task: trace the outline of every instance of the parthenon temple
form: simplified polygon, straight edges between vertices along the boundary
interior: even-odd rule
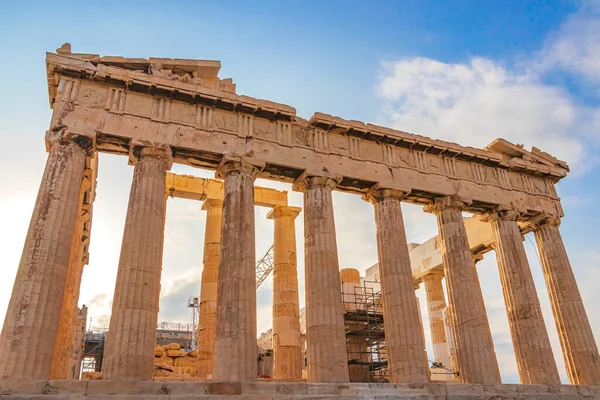
[[[219,78],[220,61],[154,58],[143,59],[73,53],[67,44],[46,55],[48,93],[52,116],[45,140],[48,156],[0,338],[0,390],[10,398],[114,398],[217,398],[224,395],[251,398],[374,398],[378,396],[427,399],[514,398],[600,398],[600,355],[559,228],[564,213],[554,185],[570,172],[566,163],[536,148],[529,150],[500,138],[480,149],[317,112],[306,121],[290,106],[237,94],[234,80]],[[83,266],[88,263],[99,152],[127,156],[133,172],[108,333],[104,350],[101,381],[79,380],[72,360]],[[182,382],[155,375],[155,353],[167,203],[169,196],[201,201],[206,219],[194,376]],[[365,300],[371,289],[355,270],[339,269],[332,191],[355,194],[374,206],[378,263],[367,271],[381,294],[358,305],[356,289]],[[255,206],[270,207],[268,217],[274,221],[273,266],[273,376],[269,379],[257,379],[257,295],[255,243]],[[521,384],[502,383],[476,265],[483,253],[494,249]],[[523,240],[533,231],[570,384],[561,384]],[[417,204],[437,218],[438,236],[420,245],[407,243],[401,203]],[[305,307],[301,327],[295,223],[304,223]],[[435,364],[430,368],[415,288],[424,284]],[[304,195],[301,207],[288,204],[287,192],[255,186],[257,177],[283,182]],[[173,163],[215,171],[215,180],[169,173]],[[357,378],[384,365],[383,379],[376,385]],[[377,326],[371,340],[356,332],[372,319]],[[435,368],[451,371],[450,378],[436,378]]]

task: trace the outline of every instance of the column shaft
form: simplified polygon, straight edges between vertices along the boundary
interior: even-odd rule
[[[378,190],[369,197],[374,204],[377,234],[379,271],[380,275],[385,326],[385,336],[389,362],[388,369],[392,383],[405,382],[427,382],[429,378],[428,364],[419,311],[416,299],[409,254],[402,214],[401,206],[402,192],[390,190]]]
[[[69,376],[65,379],[79,379],[83,357],[85,350],[85,345],[87,321],[87,308],[84,304],[82,307],[77,309],[74,327],[74,332],[71,350],[70,359]]]
[[[72,241],[66,280],[63,295],[59,330],[57,334],[56,342],[51,370],[50,379],[69,379],[71,374],[69,370],[72,346],[74,338],[74,325],[76,316],[79,293],[84,264],[82,260],[83,252],[83,246],[81,238],[83,230],[83,220],[79,216],[76,226]],[[81,212],[81,206],[78,211]]]
[[[319,177],[310,177],[301,183],[304,192],[305,256],[306,318],[307,342],[307,364],[308,382],[345,382],[349,381],[343,314],[340,289],[340,280],[332,199],[332,192],[335,182],[329,178]]]
[[[537,224],[534,230],[549,295],[570,382],[574,384],[587,385],[600,385],[600,356],[582,300],[559,229],[560,219],[550,219]]]
[[[141,148],[135,166],[124,231],[111,317],[103,363],[103,379],[124,380],[147,380],[152,379],[154,353],[159,305],[161,271],[162,267],[162,250],[164,239],[164,226],[166,213],[165,186],[166,171],[170,168],[170,151],[151,148]]]
[[[518,214],[514,211],[507,210],[491,214],[489,216],[496,245],[496,254],[513,344],[521,383],[526,384],[545,384],[549,385],[560,384],[560,380],[538,298],[533,278],[522,241],[522,237],[516,221]]]
[[[296,207],[280,206],[275,206],[269,214],[268,218],[274,219],[274,250],[273,285],[273,379],[280,381],[302,381],[302,357],[300,345],[300,332],[298,286],[298,279],[296,259],[295,218],[302,209]]]
[[[224,179],[224,194],[221,239],[221,258],[218,274],[216,333],[214,352],[213,374],[216,381],[245,382],[256,380],[257,374],[256,290],[255,232],[254,209],[254,181],[258,172],[256,167],[238,162],[226,162],[218,172]]]
[[[84,224],[88,223],[88,230],[91,225],[91,213],[94,194],[94,188],[99,156],[94,157],[88,159],[81,188],[78,211],[78,217],[71,244],[67,274],[63,295],[59,328],[57,334],[51,370],[50,379],[70,379],[74,376],[79,376],[79,370],[73,371],[75,366],[72,360],[72,349],[75,338],[75,327],[78,311],[78,304],[83,268],[87,262],[84,258],[85,250],[89,243],[89,232]]]
[[[438,271],[424,276],[423,280],[425,288],[428,310],[430,329],[435,361],[442,364],[446,368],[451,369],[454,367],[451,362],[449,346],[446,334],[446,329],[442,311],[446,308],[446,303],[443,290],[442,282],[443,274]]]
[[[197,376],[201,379],[207,379],[213,372],[214,348],[216,329],[217,295],[217,291],[218,271],[220,259],[221,234],[223,201],[219,199],[208,199],[203,203],[202,208],[207,211],[204,246],[203,261],[203,266],[200,294],[199,324],[198,337],[198,369]]]
[[[428,209],[436,214],[439,232],[442,244],[441,250],[449,300],[451,306],[452,328],[454,336],[460,380],[464,383],[480,383],[493,384],[501,381],[481,288],[469,246],[462,215],[464,203],[449,197],[436,199],[436,202]]]
[[[85,165],[86,153],[91,147],[92,143],[88,138],[68,138],[67,134],[51,133],[56,136],[50,139],[52,143],[33,212],[20,263],[15,280],[0,339],[0,378],[22,378],[49,379],[56,338],[60,322],[61,306],[69,262],[70,249],[78,216],[79,200]]]

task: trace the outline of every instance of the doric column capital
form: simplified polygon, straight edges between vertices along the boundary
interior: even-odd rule
[[[494,209],[488,212],[481,217],[481,221],[486,222],[492,222],[497,220],[506,221],[516,221],[520,217],[521,213],[517,208],[510,206],[499,206]]]
[[[228,176],[234,174],[244,174],[250,176],[255,179],[258,175],[261,170],[260,167],[242,160],[238,161],[234,160],[226,160],[218,166],[216,170],[215,177],[219,179],[224,179]]]
[[[173,161],[172,152],[170,146],[153,147],[155,146],[147,146],[134,144],[132,145],[129,157],[129,162],[132,166],[136,164],[142,159],[149,158],[153,158],[161,160],[165,163],[166,170],[168,170],[172,167]]]
[[[287,218],[295,219],[299,214],[303,210],[299,207],[289,206],[274,206],[267,215],[267,219],[274,219],[286,217]]]
[[[392,199],[396,200],[401,201],[409,194],[403,191],[391,189],[375,189],[377,190],[370,191],[366,193],[362,196],[363,200],[367,201],[373,204],[381,202],[388,199]]]
[[[46,150],[49,152],[55,144],[76,146],[84,150],[87,157],[90,157],[94,155],[96,145],[95,141],[95,137],[91,136],[82,135],[71,132],[68,131],[66,126],[62,125],[58,125],[53,127],[46,132],[45,143],[46,141]]]
[[[429,270],[427,274],[422,276],[421,279],[423,281],[440,281],[444,276],[444,274],[442,270]]]
[[[294,182],[293,189],[295,191],[306,192],[306,190],[316,188],[324,188],[332,190],[336,187],[340,180],[324,176],[306,176],[298,179]]]
[[[437,198],[432,202],[424,207],[424,211],[431,213],[436,214],[441,211],[447,209],[456,209],[462,212],[465,207],[471,203],[471,201],[457,196],[445,196]]]
[[[525,227],[525,231],[535,231],[544,226],[550,226],[559,227],[561,223],[561,217],[556,215],[541,214],[531,219],[522,225]]]
[[[203,210],[207,210],[210,208],[222,208],[223,206],[223,199],[207,198],[202,202],[201,209]]]

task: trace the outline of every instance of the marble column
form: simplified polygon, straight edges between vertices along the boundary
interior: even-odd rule
[[[436,363],[441,364],[448,369],[453,368],[450,356],[450,352],[446,334],[446,330],[443,315],[443,311],[446,307],[446,303],[442,283],[443,274],[442,271],[433,271],[422,278],[425,288],[427,303],[430,329],[434,355]]]
[[[340,280],[332,197],[332,190],[335,186],[335,181],[326,177],[308,177],[298,184],[298,188],[304,192],[305,273],[306,304],[307,356],[307,370],[308,382],[349,382],[343,312],[340,291]]]
[[[81,214],[82,209],[81,204],[78,210],[79,217],[76,223],[76,225],[71,243],[70,253],[65,284],[62,301],[61,314],[61,320],[57,334],[50,376],[50,379],[69,379],[71,375],[69,370],[71,353],[72,351],[71,347],[74,339],[74,326],[76,315],[80,287],[84,264],[82,259],[83,255],[83,246],[82,237],[84,220]],[[82,192],[79,200],[81,201],[86,190],[82,188]]]
[[[451,379],[457,380],[459,379],[457,374],[459,370],[458,361],[456,350],[453,328],[452,309],[449,304],[442,312],[442,317],[444,322],[444,326],[447,340],[449,352],[449,356],[451,363],[451,369],[455,375]]]
[[[72,347],[70,353],[70,359],[69,376],[65,379],[79,379],[81,370],[81,367],[85,350],[85,346],[87,322],[87,308],[84,304],[81,308],[77,308],[73,332],[74,332],[73,336]]]
[[[267,217],[274,220],[273,277],[273,353],[274,357],[273,368],[273,378],[278,381],[302,381],[302,354],[300,344],[300,332],[298,286],[298,279],[296,259],[295,219],[300,212],[302,208],[286,206],[275,206],[269,213]]]
[[[574,384],[587,385],[600,385],[600,356],[582,300],[559,229],[560,219],[558,217],[541,219],[533,224],[534,231],[549,296],[570,382]]]
[[[388,369],[392,383],[407,382],[427,382],[429,378],[428,362],[422,332],[422,327],[415,292],[410,260],[401,207],[401,201],[404,197],[404,193],[396,190],[381,189],[371,193],[367,199],[374,204],[377,233],[378,255],[378,261],[381,284],[384,317],[385,323],[385,336],[389,362]]]
[[[224,194],[220,251],[221,257],[218,273],[216,332],[214,351],[213,375],[214,381],[244,382],[255,381],[257,377],[257,338],[256,315],[256,280],[254,198],[254,182],[259,171],[256,167],[245,163],[229,161],[223,164],[217,172],[217,176],[224,179]]]
[[[205,199],[201,208],[207,212],[204,243],[203,264],[200,293],[198,341],[198,366],[197,376],[205,381],[213,372],[214,347],[216,331],[217,291],[218,271],[220,259],[221,233],[222,222],[223,200],[217,199]]]
[[[93,144],[92,139],[67,133],[50,131],[47,137],[49,153],[25,242],[0,338],[0,378],[20,378],[49,379],[61,312],[61,306],[67,275],[72,239],[77,224],[80,195],[85,166],[86,157],[91,155]]]
[[[77,319],[80,288],[84,265],[87,264],[84,254],[86,248],[89,244],[89,230],[91,223],[92,204],[95,190],[94,189],[98,164],[98,154],[93,157],[89,157],[86,161],[86,167],[81,187],[78,212],[78,217],[71,244],[65,287],[63,293],[59,330],[57,334],[51,370],[50,379],[70,379],[74,376],[79,376],[79,370],[73,371],[75,366],[72,362],[72,348],[74,344],[76,331],[74,327]]]
[[[170,150],[146,147],[138,147],[133,152],[135,166],[124,231],[109,329],[103,360],[103,380],[152,380],[154,352],[159,307],[160,283],[162,264],[162,250],[164,239],[164,226],[166,213],[165,186],[166,171],[170,168],[172,160]]]
[[[488,320],[478,277],[472,257],[463,220],[462,213],[465,204],[457,199],[450,197],[441,197],[425,209],[436,214],[441,242],[441,250],[449,300],[452,309],[451,316],[460,379],[462,383],[478,383],[493,384],[501,382],[500,375]]]
[[[527,258],[520,229],[517,224],[518,212],[511,210],[501,210],[487,214],[487,219],[491,224],[495,245],[495,249],[499,271],[514,349],[521,383],[526,384],[537,384],[556,385],[560,384],[560,380],[542,313],[533,278]]]

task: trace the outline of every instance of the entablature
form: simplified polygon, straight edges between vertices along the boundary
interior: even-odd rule
[[[467,212],[484,213],[501,204],[513,203],[523,210],[525,219],[541,212],[562,216],[562,209],[553,184],[569,171],[565,164],[542,152],[528,152],[505,141],[492,143],[487,149],[477,149],[357,121],[350,121],[320,113],[307,120],[297,117],[292,107],[208,88],[133,70],[112,66],[101,68],[86,60],[70,55],[48,53],[47,59],[49,82],[54,111],[51,126],[64,126],[70,131],[95,137],[98,151],[128,155],[133,142],[170,147],[175,162],[207,169],[216,169],[224,156],[243,157],[263,166],[259,177],[292,182],[305,175],[320,175],[332,177],[338,182],[336,190],[363,194],[375,187],[395,189],[408,193],[406,201],[425,205],[440,196],[454,195],[468,200]]]
[[[217,108],[253,114],[265,118],[289,120],[296,115],[296,110],[290,106],[237,94],[224,90],[224,86],[205,86],[199,83],[174,79],[163,73],[156,75],[137,69],[126,69],[122,65],[143,65],[146,69],[149,62],[163,59],[125,59],[121,65],[116,60],[122,57],[102,57],[86,55],[68,54],[61,54],[47,53],[46,58],[50,106],[53,108],[59,88],[60,77],[69,77],[100,82],[116,87],[124,88],[129,91],[161,96],[185,102],[211,105]],[[105,58],[108,64],[102,64]],[[230,79],[222,80],[229,83]],[[221,62],[216,61],[219,67]]]
[[[556,181],[565,177],[569,170],[566,163],[534,148],[531,152],[524,150],[522,146],[515,145],[503,139],[497,139],[484,149],[480,149],[410,133],[376,125],[353,120],[348,120],[322,113],[315,113],[309,121],[310,125],[328,132],[358,137],[363,139],[421,151],[431,154],[443,156],[447,158],[479,163],[485,166],[497,167],[513,171],[522,172],[536,176],[548,177]]]

